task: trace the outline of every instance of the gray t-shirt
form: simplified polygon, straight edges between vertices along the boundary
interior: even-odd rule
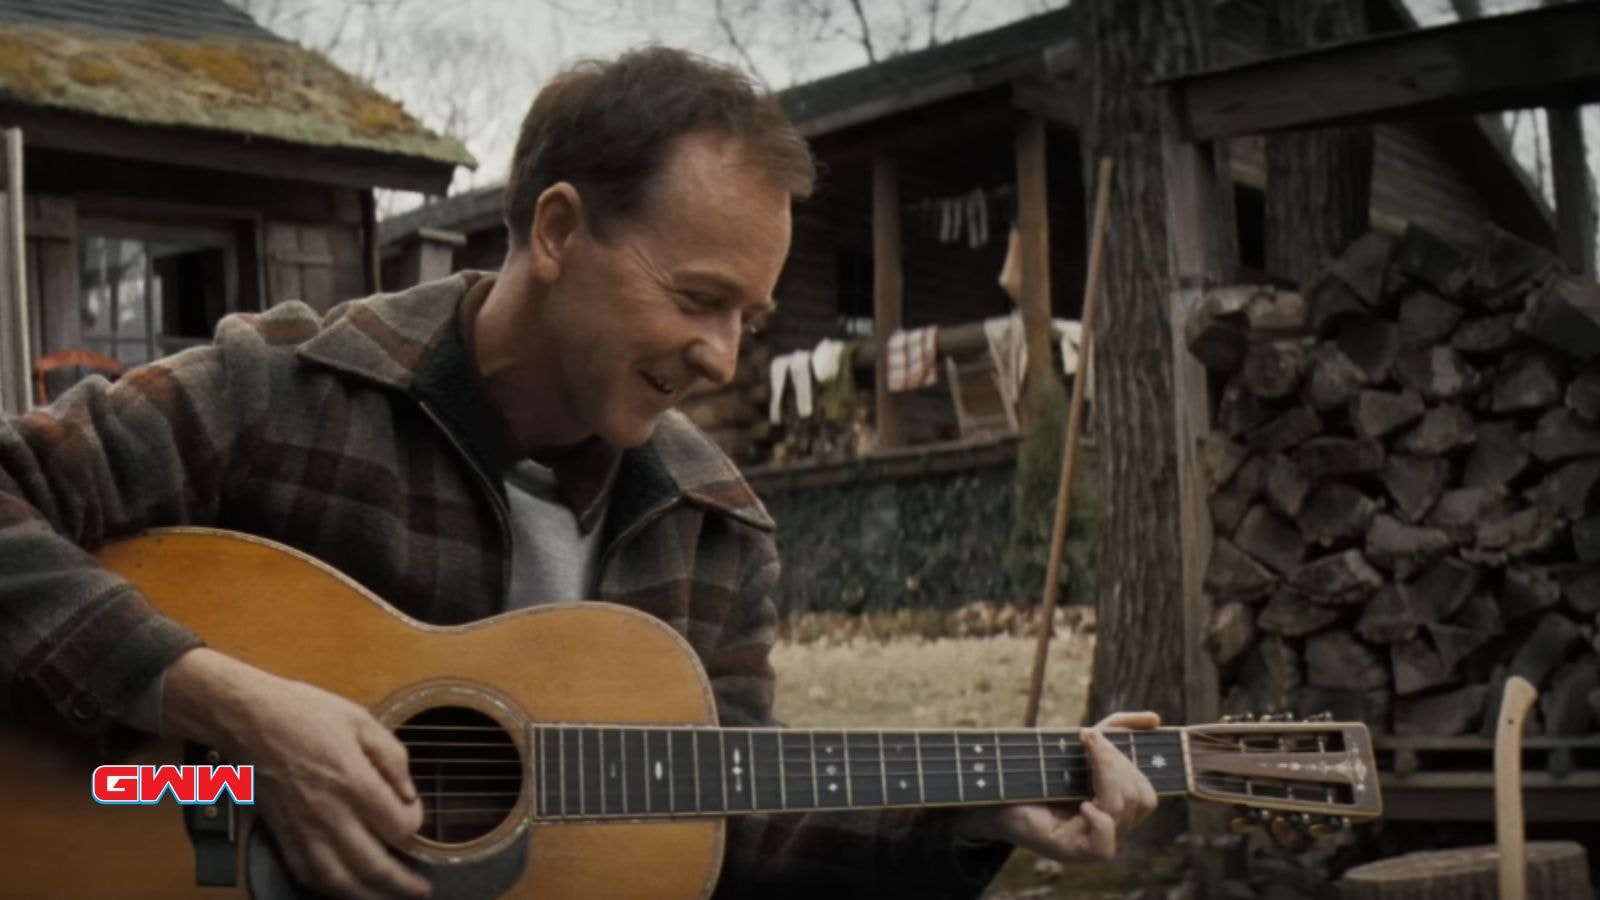
[[[577,516],[562,498],[556,476],[550,468],[528,459],[515,464],[506,475],[505,483],[510,510],[513,546],[511,582],[506,601],[507,610],[553,602],[592,599],[595,593],[605,514],[586,534],[581,530]]]

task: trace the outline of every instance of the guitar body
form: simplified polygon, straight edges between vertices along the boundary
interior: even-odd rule
[[[527,773],[533,763],[527,724],[545,722],[715,725],[715,704],[704,672],[687,644],[664,624],[639,612],[604,603],[562,604],[513,612],[461,627],[435,627],[411,620],[316,560],[270,542],[205,529],[172,529],[109,545],[98,559],[137,585],[159,608],[200,635],[208,646],[273,673],[321,686],[368,707],[391,729],[445,707],[497,724]],[[0,894],[36,898],[162,898],[248,896],[250,880],[269,877],[260,847],[251,850],[255,806],[234,806],[224,814],[235,819],[238,884],[233,887],[197,887],[195,846],[184,816],[206,811],[165,800],[152,805],[101,806],[91,796],[91,774],[98,764],[170,765],[186,762],[182,742],[150,740],[108,759],[53,737],[0,722]],[[535,793],[524,776],[512,808],[442,840],[417,837],[404,849],[436,877],[436,897],[500,896],[544,900],[686,900],[710,895],[721,865],[724,829],[722,819],[616,824],[529,825]]]

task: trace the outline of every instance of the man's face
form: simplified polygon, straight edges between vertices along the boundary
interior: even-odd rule
[[[616,447],[636,446],[649,438],[659,417],[699,385],[727,385],[734,378],[741,335],[772,311],[771,297],[790,244],[790,195],[745,156],[743,144],[737,139],[698,131],[677,140],[646,202],[628,218],[611,222],[602,241],[585,225],[578,226],[563,251],[559,276],[551,283],[543,323],[552,337],[561,411],[583,433],[594,434]]]

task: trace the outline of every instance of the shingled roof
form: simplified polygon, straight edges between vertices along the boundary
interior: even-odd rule
[[[190,127],[322,147],[364,150],[452,165],[476,165],[459,141],[430,131],[395,102],[315,53],[282,39],[256,24],[248,15],[220,0],[0,0],[0,102],[90,115],[148,125]]]

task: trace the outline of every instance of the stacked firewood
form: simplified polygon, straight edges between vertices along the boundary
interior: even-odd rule
[[[1360,239],[1297,294],[1256,287],[1211,292],[1187,324],[1188,347],[1213,375],[1213,430],[1202,446],[1215,539],[1204,587],[1215,602],[1208,647],[1224,671],[1225,711],[1330,712],[1399,734],[1456,735],[1488,730],[1507,674],[1530,678],[1543,693],[1530,733],[1573,735],[1600,730],[1600,288],[1568,275],[1549,253],[1496,229],[1487,229],[1478,246],[1463,250],[1414,227],[1399,239],[1374,232]]]

